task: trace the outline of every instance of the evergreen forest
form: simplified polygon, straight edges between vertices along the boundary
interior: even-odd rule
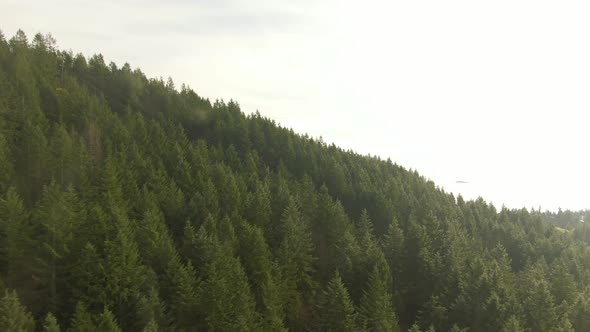
[[[425,177],[390,160],[355,153],[282,126],[259,113],[244,114],[236,101],[208,100],[185,85],[177,86],[172,79],[152,78],[126,64],[107,63],[101,54],[90,57],[58,49],[51,34],[28,37],[20,30],[12,38],[0,34],[0,331],[406,331],[507,331],[590,331],[590,237],[589,212],[497,208],[483,199],[467,200],[444,191]]]

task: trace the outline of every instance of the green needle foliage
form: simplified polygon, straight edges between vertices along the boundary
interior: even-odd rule
[[[565,331],[589,331],[590,327],[590,229],[590,212],[497,209],[482,199],[468,201],[445,192],[423,176],[387,160],[343,150],[318,139],[296,133],[257,113],[244,114],[236,101],[206,100],[186,85],[177,85],[171,80],[148,78],[139,68],[107,62],[102,55],[85,56],[58,49],[51,35],[36,34],[31,40],[21,31],[8,40],[0,33],[0,291],[0,331],[119,331]]]

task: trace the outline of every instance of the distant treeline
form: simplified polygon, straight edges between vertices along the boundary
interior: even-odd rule
[[[559,208],[558,212],[553,212],[547,211],[542,213],[543,218],[547,221],[559,227],[568,229],[572,230],[573,229],[583,227],[585,222],[590,222],[590,210],[576,211],[566,210],[564,211]]]

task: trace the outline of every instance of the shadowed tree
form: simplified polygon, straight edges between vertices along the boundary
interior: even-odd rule
[[[327,331],[358,331],[359,327],[357,325],[357,315],[346,288],[343,283],[338,272],[337,271],[332,279],[331,279],[323,293],[322,299],[320,302],[320,313],[322,330]]]
[[[68,331],[75,332],[89,332],[96,331],[96,326],[93,322],[92,317],[88,312],[85,303],[79,302],[76,306],[75,311],[70,324]]]
[[[370,331],[400,331],[395,312],[393,308],[393,298],[388,286],[388,271],[385,264],[376,264],[369,276],[368,282],[365,289],[360,305],[359,310],[364,327]]]
[[[241,330],[257,330],[259,327],[259,316],[255,310],[255,300],[251,292],[246,275],[238,259],[232,256],[227,248],[223,248],[217,252],[207,267],[207,278],[202,288],[202,305],[206,315],[207,328],[210,330],[234,331]]]
[[[306,321],[306,315],[310,315],[305,310],[314,295],[315,285],[312,275],[314,271],[313,265],[315,260],[313,256],[313,245],[311,239],[311,235],[306,224],[302,219],[298,208],[294,200],[291,199],[284,211],[281,219],[281,223],[284,230],[284,236],[277,253],[277,261],[280,267],[283,280],[282,285],[282,290],[283,298],[286,300],[285,307],[287,322],[287,327],[297,330],[303,329]]]
[[[30,276],[32,261],[31,255],[32,243],[32,227],[29,222],[29,214],[26,210],[23,203],[14,187],[8,189],[4,197],[0,201],[0,250],[5,286],[13,288],[22,285],[22,280],[26,274]]]

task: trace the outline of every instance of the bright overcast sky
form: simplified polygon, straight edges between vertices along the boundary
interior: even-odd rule
[[[245,112],[259,111],[285,125],[360,152],[387,157],[408,168],[413,168],[449,191],[460,192],[469,198],[481,196],[499,206],[553,209],[590,209],[590,1],[497,0],[493,1],[404,1],[284,0],[66,1],[1,0],[0,5],[0,28],[9,38],[21,27],[30,37],[37,31],[53,33],[59,47],[90,55],[99,52],[120,65],[127,61],[150,76],[172,77],[178,86],[185,82],[203,97],[237,100]],[[458,179],[470,184],[455,184]]]

